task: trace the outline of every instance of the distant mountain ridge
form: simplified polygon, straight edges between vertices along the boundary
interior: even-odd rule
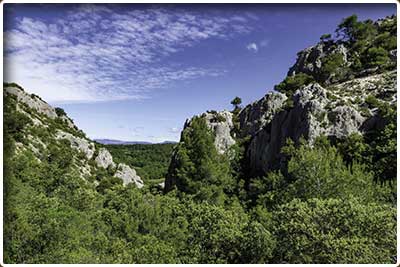
[[[159,143],[155,143],[144,141],[125,141],[113,139],[92,139],[95,141],[101,144],[108,145],[123,145],[142,144],[147,145],[154,144],[173,144],[178,142],[172,141],[164,141]]]

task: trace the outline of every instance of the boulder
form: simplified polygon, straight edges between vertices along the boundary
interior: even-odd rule
[[[95,159],[95,161],[98,167],[102,167],[102,168],[106,169],[110,166],[114,169],[116,165],[115,164],[113,161],[112,155],[110,153],[106,148],[100,148],[97,156]]]
[[[127,165],[122,163],[118,164],[118,165],[116,173],[115,172],[114,177],[117,177],[123,180],[123,184],[126,185],[130,183],[135,183],[135,184],[138,188],[142,188],[143,186],[143,182],[139,176],[137,175],[135,170],[131,168]]]

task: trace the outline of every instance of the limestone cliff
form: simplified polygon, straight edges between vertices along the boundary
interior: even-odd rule
[[[274,87],[281,92],[270,91],[261,99],[244,107],[239,114],[225,111],[208,113],[203,114],[210,128],[215,133],[215,145],[220,153],[226,153],[232,145],[243,139],[249,140],[245,146],[245,160],[248,164],[249,177],[263,175],[271,169],[278,168],[282,160],[281,151],[288,138],[297,143],[303,137],[311,146],[318,136],[326,136],[332,140],[342,139],[354,133],[365,134],[377,128],[381,123],[377,108],[370,104],[371,100],[396,106],[397,99],[396,68],[396,56],[397,50],[394,44],[396,37],[396,17],[388,17],[376,22],[364,22],[376,35],[357,36],[360,40],[354,40],[323,38],[315,45],[299,52],[296,62],[290,67],[283,87]],[[170,169],[174,167],[174,158],[172,158]],[[190,128],[190,120],[184,126]],[[361,42],[365,46],[359,46],[357,41]],[[167,178],[165,185],[170,184]],[[282,90],[287,85],[286,91]]]

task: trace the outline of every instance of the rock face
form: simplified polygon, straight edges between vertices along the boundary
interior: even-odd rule
[[[231,131],[233,128],[232,114],[228,111],[220,111],[222,112],[212,113],[207,112],[205,115],[206,122],[208,126],[215,134],[215,139],[214,143],[218,153],[222,154],[226,153],[231,146],[235,144],[235,141],[231,135]]]
[[[267,124],[270,123],[273,117],[277,111],[281,108],[282,104],[286,101],[287,97],[283,94],[279,93],[269,93],[261,99],[247,106],[243,109],[239,115],[240,129],[240,133],[242,137],[249,135],[253,136],[254,135]]]
[[[116,173],[115,172],[114,176],[122,179],[123,180],[123,184],[126,185],[130,183],[134,183],[138,188],[142,188],[143,186],[143,182],[140,177],[136,174],[136,171],[128,166],[129,165],[123,164],[122,163],[118,165]]]
[[[107,169],[110,165],[113,169],[116,166],[113,160],[112,156],[108,150],[104,148],[100,148],[98,154],[98,155],[95,159],[95,161],[98,167],[103,167],[101,168]]]
[[[84,153],[87,159],[91,159],[95,151],[95,148],[94,144],[86,139],[82,138],[60,130],[58,130],[56,134],[56,139],[66,139],[70,141],[71,145],[71,147],[76,149]]]
[[[53,119],[57,117],[57,115],[54,108],[38,97],[38,96],[34,95],[30,95],[18,87],[11,86],[9,87],[5,87],[6,92],[8,93],[16,96],[19,103],[21,103],[26,104],[29,108],[33,109],[37,112],[45,115]]]
[[[330,83],[339,81],[332,74],[327,77],[322,77],[322,64],[325,58],[332,55],[337,55],[341,57],[343,61],[345,66],[348,64],[347,55],[347,51],[346,47],[342,43],[336,46],[332,46],[330,42],[321,42],[316,45],[305,49],[299,52],[297,60],[295,64],[289,69],[288,76],[292,76],[298,73],[304,73],[312,76],[317,78],[317,80],[324,80],[325,83]]]
[[[367,108],[364,102],[365,97],[369,95],[378,95],[385,91],[389,103],[398,98],[396,96],[395,71],[370,77],[362,78],[339,84],[329,89],[324,88],[316,83],[298,89],[293,96],[293,107],[287,108],[278,96],[269,106],[275,106],[275,112],[271,120],[250,131],[244,131],[250,134],[251,138],[250,144],[247,149],[247,155],[252,175],[263,175],[269,170],[279,165],[281,158],[280,152],[288,137],[297,143],[302,137],[311,144],[321,135],[340,139],[355,133],[362,134],[372,129],[377,122],[376,110]],[[241,111],[240,117],[249,117],[252,112],[258,112],[258,105],[251,104]],[[249,121],[241,120],[240,129],[248,129]],[[372,81],[379,81],[379,86],[374,88]],[[267,108],[264,113],[270,112]]]
[[[214,143],[218,153],[223,154],[227,152],[231,146],[235,144],[235,140],[231,135],[231,131],[233,128],[232,113],[228,111],[223,111],[219,112],[213,111],[209,111],[200,115],[200,116],[205,118],[207,126],[210,128],[215,135]],[[191,127],[191,119],[187,119],[184,125],[184,129]]]
[[[260,100],[246,106],[238,115],[239,127],[238,138],[248,137],[250,139],[245,154],[246,160],[249,164],[250,176],[263,175],[270,170],[279,166],[282,159],[281,150],[289,137],[296,143],[303,137],[311,146],[316,138],[323,135],[335,139],[345,138],[353,133],[363,134],[376,127],[381,122],[374,108],[369,108],[365,101],[369,95],[393,104],[397,102],[396,86],[396,71],[387,72],[360,78],[352,79],[341,83],[337,83],[324,87],[317,83],[313,83],[296,90],[291,99],[280,93],[270,92]],[[207,112],[200,116],[206,117],[207,124],[216,135],[215,146],[221,154],[226,152],[235,142],[236,137],[232,135],[233,125],[232,113],[225,111],[221,112]],[[165,188],[170,188],[176,182],[166,178]],[[174,169],[175,155],[172,155],[170,169]],[[190,119],[185,124],[185,128],[190,126]],[[292,104],[288,105],[289,99]]]

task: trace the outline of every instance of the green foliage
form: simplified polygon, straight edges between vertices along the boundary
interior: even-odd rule
[[[273,214],[275,225],[273,232],[278,242],[274,253],[276,262],[299,263],[307,264],[314,263],[387,263],[393,263],[396,252],[396,209],[390,206],[373,203],[366,203],[353,199],[342,200],[334,199],[311,199],[306,201],[294,200],[279,207]]]
[[[370,108],[375,108],[379,106],[379,102],[380,102],[376,97],[372,95],[368,95],[365,99],[364,101],[368,106]]]
[[[368,67],[378,67],[386,65],[389,61],[389,53],[384,48],[380,47],[370,47],[366,52],[365,59],[367,68]]]
[[[293,76],[289,76],[284,79],[281,83],[275,86],[275,90],[282,93],[286,94],[288,97],[292,96],[295,91],[295,90],[300,89],[305,85],[312,83],[314,80],[312,76],[302,73],[300,73]]]
[[[231,102],[231,103],[234,107],[233,111],[232,111],[235,115],[239,114],[239,113],[241,110],[242,109],[240,105],[241,105],[242,101],[242,99],[241,98],[236,96]]]
[[[226,120],[226,118],[222,115],[219,113],[216,115],[216,118],[217,122],[225,122]]]
[[[387,51],[389,51],[393,50],[397,48],[397,39],[395,34],[394,36],[389,32],[383,32],[376,37],[374,41],[374,46],[376,47],[380,47]]]
[[[177,161],[176,165],[169,173],[170,179],[176,180],[176,186],[180,192],[184,192],[195,196],[196,199],[213,203],[223,203],[225,197],[225,193],[232,187],[233,181],[229,169],[229,162],[222,156],[218,154],[214,144],[214,136],[208,128],[205,119],[201,117],[194,117],[191,122],[190,126],[185,129],[182,134],[181,141],[176,148],[176,157]]]
[[[320,40],[324,42],[327,41],[331,40],[332,37],[331,34],[323,34],[322,36],[321,34]]]
[[[370,146],[370,154],[373,164],[371,169],[375,174],[376,180],[383,182],[387,181],[392,182],[396,180],[397,152],[397,124],[396,122],[397,114],[395,105],[390,105],[385,102],[380,102],[378,106],[378,115],[384,126],[377,129],[373,132],[366,135],[367,142]]]
[[[145,182],[162,178],[165,178],[173,149],[176,144],[136,144],[132,145],[104,145],[110,152],[113,157],[113,160],[117,163],[124,163],[130,166],[136,170],[138,174]]]
[[[363,135],[353,134],[339,140],[318,137],[311,147],[302,140],[296,144],[289,139],[282,151],[280,168],[267,173],[262,177],[249,177],[249,166],[246,155],[251,138],[239,136],[227,155],[218,155],[214,143],[214,137],[203,118],[195,117],[183,132],[181,142],[175,147],[176,166],[170,165],[168,177],[175,181],[177,190],[163,194],[150,185],[139,189],[132,184],[123,187],[121,179],[113,177],[113,171],[99,168],[91,161],[91,178],[83,180],[76,164],[87,159],[73,148],[67,140],[55,140],[54,133],[59,129],[85,138],[83,133],[68,127],[64,120],[39,117],[49,127],[33,126],[30,118],[39,118],[36,112],[23,105],[19,105],[28,115],[16,110],[16,96],[7,96],[4,100],[4,233],[3,253],[5,263],[254,263],[394,263],[396,255],[396,217],[397,119],[396,106],[382,101],[371,95],[366,98],[363,107],[374,109],[371,120],[376,122],[374,128]],[[351,71],[355,71],[355,55],[371,56],[373,65],[389,66],[382,55],[395,48],[396,16],[376,26],[369,21],[359,22],[355,15],[339,24],[339,32],[343,34],[342,41],[350,51]],[[148,184],[162,181],[166,173],[174,145],[107,145],[117,163],[126,163],[135,168]],[[289,96],[296,90],[313,81],[311,76],[299,73],[286,79],[276,88]],[[46,143],[40,149],[40,156],[25,147],[16,151],[16,142],[26,142],[28,133]],[[340,73],[343,63],[334,53],[323,61],[323,69],[328,73]],[[367,65],[364,58],[357,63],[361,71]],[[326,113],[317,115],[318,121],[324,121]],[[239,119],[237,111],[232,118],[237,125]],[[333,43],[329,36],[324,36],[323,42]],[[331,112],[327,117],[333,121],[335,114]],[[241,101],[234,101],[233,105],[239,106]],[[235,134],[240,135],[237,127]]]
[[[282,152],[285,154],[288,161],[282,172],[270,172],[264,177],[256,179],[252,182],[251,186],[250,197],[259,204],[270,209],[281,203],[285,203],[297,198],[304,200],[312,198],[317,198],[321,199],[330,198],[337,198],[344,199],[352,196],[357,197],[366,201],[377,201],[382,199],[382,192],[373,182],[373,175],[367,171],[363,165],[357,162],[357,159],[365,156],[357,154],[364,148],[353,144],[355,148],[350,147],[342,148],[342,150],[353,152],[355,159],[348,155],[352,165],[347,165],[343,160],[341,155],[335,147],[330,145],[327,139],[323,138],[316,141],[313,149],[305,143],[296,148],[293,143],[289,142]]]
[[[368,145],[366,144],[363,136],[359,134],[353,133],[346,138],[337,144],[338,148],[338,149],[343,157],[344,161],[348,164],[350,164],[354,161],[360,163],[367,164],[367,166],[371,163],[371,159],[366,155],[368,152]]]
[[[3,82],[3,87],[16,87],[22,90],[23,92],[24,90],[21,86],[16,83],[11,83]]]
[[[112,189],[113,187],[118,186],[122,186],[123,183],[121,179],[116,177],[112,177],[112,176],[110,177],[102,177],[99,184],[96,188],[99,193],[104,194],[106,190]]]
[[[232,106],[233,104],[235,108],[240,107],[238,106],[242,103],[242,99],[241,98],[236,96],[231,102]]]
[[[392,184],[396,179],[397,153],[397,144],[396,113],[396,107],[382,101],[377,100],[374,96],[369,96],[364,100],[370,108],[378,108],[378,113],[375,118],[381,122],[374,130],[369,132],[364,136],[353,134],[337,142],[338,148],[347,164],[351,164],[352,161],[356,161],[364,165],[366,169],[374,174],[374,179],[382,183],[388,182]]]
[[[55,109],[56,115],[61,117],[62,116],[66,116],[67,115],[64,110],[65,109],[59,108],[61,107],[56,107]]]
[[[10,98],[4,98],[4,115],[7,119],[4,120],[3,129],[4,134],[18,142],[22,142],[24,138],[23,134],[25,129],[28,125],[32,123],[32,120],[26,115],[20,112],[16,111],[16,104],[14,99]]]
[[[367,39],[368,40],[375,36],[377,32],[376,28],[371,20],[367,20],[363,22],[358,21],[358,16],[354,14],[342,20],[338,27],[336,30],[337,33],[342,39],[352,43],[356,42],[358,40],[363,40]]]
[[[322,59],[321,74],[320,81],[323,82],[333,75],[334,75],[337,80],[341,80],[344,76],[346,72],[346,67],[345,69],[343,55],[339,53],[332,53]]]

